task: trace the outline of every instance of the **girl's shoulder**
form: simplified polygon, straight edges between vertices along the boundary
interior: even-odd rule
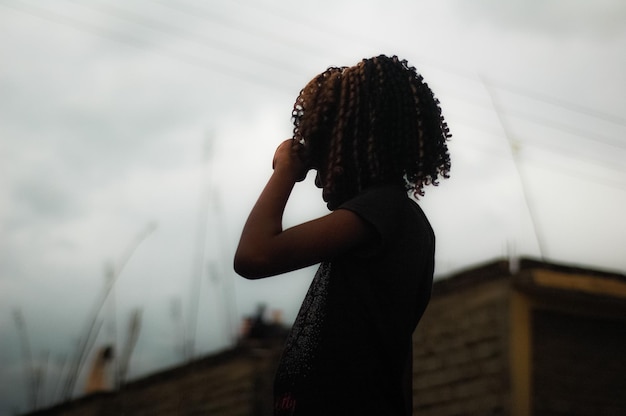
[[[342,204],[339,208],[349,209],[363,207],[363,208],[368,207],[371,209],[391,209],[395,206],[403,204],[409,200],[408,194],[404,187],[400,185],[378,185],[367,188],[352,198]]]
[[[396,233],[406,219],[405,216],[413,210],[406,208],[415,203],[409,197],[403,186],[387,185],[382,185],[366,189],[356,196],[342,204],[339,209],[349,210],[355,213],[374,228],[379,236],[384,240]]]

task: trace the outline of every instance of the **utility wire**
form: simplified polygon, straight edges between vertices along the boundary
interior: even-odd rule
[[[521,120],[530,122],[534,124],[561,131],[589,141],[593,141],[609,147],[626,150],[626,142],[615,139],[595,132],[593,133],[554,120],[547,117],[533,114],[532,113],[509,108],[505,103],[500,102],[502,115],[509,117],[515,117]],[[445,93],[437,96],[446,96],[445,92],[449,91],[450,97],[466,103],[472,107],[478,107],[493,111],[493,104],[483,102],[474,97],[470,97],[467,95],[452,91],[444,85],[438,87],[438,91]]]
[[[523,160],[524,164],[530,164],[552,172],[559,173],[611,187],[621,191],[625,190],[625,182],[613,178],[601,177],[593,174],[589,175],[583,174],[579,171],[574,170],[562,167],[558,169],[554,169],[554,164],[550,164],[531,158],[525,157]],[[477,124],[472,120],[456,115],[453,120],[448,119],[448,123],[453,132],[456,126],[462,126],[493,137],[502,138],[502,132],[489,129],[482,125]],[[571,161],[571,163],[576,163],[581,161],[581,157],[568,153],[557,151],[544,145],[525,142],[524,147],[538,149],[543,152],[549,153]],[[477,152],[502,159],[510,160],[510,152],[508,156],[499,151],[495,148],[487,146],[482,141],[480,144],[472,143],[470,149]],[[607,167],[606,163],[587,160],[585,162],[605,169],[614,171],[618,177],[621,173],[614,167]],[[453,112],[447,112],[447,114],[456,114]]]
[[[31,15],[38,18],[93,34],[100,37],[129,45],[135,48],[143,49],[185,63],[238,80],[245,81],[255,86],[274,87],[272,88],[284,89],[285,85],[273,79],[264,79],[259,77],[254,73],[243,71],[238,67],[234,67],[225,65],[220,61],[214,60],[208,60],[180,52],[162,45],[153,44],[109,30],[94,26],[77,19],[67,16],[58,14],[42,8],[22,3],[18,4],[8,4],[2,1],[1,5],[19,12]]]
[[[181,39],[190,40],[207,47],[214,48],[228,54],[233,54],[230,50],[233,46],[218,42],[214,39],[186,30],[181,30],[177,27],[148,20],[141,16],[110,5],[105,6],[90,4],[91,5],[81,4],[81,5],[118,18],[124,19],[132,23],[147,27],[153,30],[171,35]],[[623,147],[616,143],[610,143],[610,138],[599,136],[593,136],[588,132],[584,132],[580,130],[546,118],[514,110],[506,109],[506,114],[517,116],[535,123],[567,132],[586,139],[595,141],[612,146]],[[220,24],[225,25],[218,17],[206,10],[193,6],[188,5],[183,9],[189,13],[194,12],[195,16],[200,10],[200,15]],[[257,55],[255,59],[262,63],[275,69],[283,70],[290,67],[283,62],[266,60]],[[466,96],[462,96],[455,92],[456,96],[472,105],[492,109],[491,105],[481,102],[472,101]],[[253,8],[259,12],[268,11],[256,5],[240,1],[239,4]],[[245,57],[251,51],[236,47],[237,57]],[[161,1],[159,3],[171,8],[181,8],[169,3]],[[283,15],[275,14],[290,23],[294,20]],[[353,39],[357,38],[343,31],[339,36],[347,36]],[[519,95],[521,91],[506,87],[506,89]],[[314,22],[308,21],[308,26],[315,27]],[[249,35],[256,35],[247,29]],[[589,109],[584,112],[593,115]],[[324,25],[325,29],[330,29],[329,25]],[[298,19],[301,25],[303,19]],[[544,101],[548,102],[547,98],[543,97]],[[297,70],[294,66],[290,70]]]
[[[26,5],[22,2],[19,6],[0,3],[6,6],[48,20],[102,36],[137,47],[150,49],[157,48],[161,53],[187,63],[258,84],[267,85],[267,80],[253,79],[251,74],[214,62],[210,62],[166,48],[116,33],[107,32],[77,19],[52,13],[44,9]],[[292,42],[290,37],[278,36],[271,31],[255,29],[242,25],[240,21],[231,18],[225,19],[217,16],[206,8],[183,3],[173,3],[157,0],[159,4],[184,14],[207,20],[254,37],[261,37],[276,43],[322,56],[325,52],[317,48]],[[157,31],[188,40],[225,53],[231,53],[226,44],[190,31],[180,29],[168,24],[159,23],[113,6],[91,5],[82,5]],[[489,90],[499,89],[537,101],[557,106],[574,112],[620,125],[626,125],[626,119],[542,94],[538,94],[520,87],[508,85],[489,80]],[[290,23],[295,21],[316,30],[322,29],[336,37],[355,43],[360,42],[362,38],[319,21],[312,21],[309,16],[299,15],[294,17],[267,5],[261,6],[247,2],[238,1],[239,4]],[[606,137],[590,134],[543,117],[508,109],[502,103],[498,103],[498,114],[500,118],[511,115],[587,139],[611,146],[622,148],[619,144]],[[255,58],[261,63],[274,69],[289,67],[284,62],[262,59]],[[468,71],[453,70],[457,74],[475,81],[475,76]],[[245,57],[251,51],[236,47],[234,56]],[[479,102],[470,102],[474,106],[486,107],[489,105]],[[451,71],[436,64],[430,64],[442,70]]]
[[[190,55],[182,54],[175,50],[156,45],[88,24],[78,19],[54,13],[39,7],[34,7],[21,2],[17,4],[0,3],[19,12],[30,14],[43,19],[84,31],[119,42],[125,43],[137,48],[148,49],[152,51],[156,48],[162,54],[180,61],[258,85],[268,85],[267,80],[255,79],[251,78],[251,74],[239,71],[230,67],[209,62]],[[619,124],[626,124],[624,119],[541,94],[537,94],[521,88],[490,81],[489,88],[493,94],[494,89],[501,89],[517,95],[553,105],[588,116]],[[90,6],[109,14],[152,29],[198,43],[208,47],[216,47],[208,37],[201,36],[189,31],[177,32],[178,29],[170,25],[163,25],[114,7]],[[515,116],[528,121],[555,129],[606,145],[619,148],[623,147],[604,136],[593,135],[546,118],[506,108],[502,103],[498,103],[498,117]],[[176,6],[160,0],[160,4],[203,19],[209,19],[222,25],[227,24],[204,8],[178,3]],[[465,96],[460,96],[460,99],[473,106],[489,108],[489,105],[478,101],[471,101]],[[288,39],[278,37],[266,31],[261,34],[273,41],[284,42]],[[477,80],[467,72],[454,71],[462,76],[473,80]],[[239,23],[240,29],[252,36],[259,35],[246,27],[242,29]],[[277,68],[284,66],[267,60],[264,64]],[[305,19],[304,22],[311,27],[318,27],[317,23]],[[533,143],[532,147],[541,147],[545,150],[549,148]],[[301,23],[303,19],[290,19],[283,15],[282,18],[288,20],[297,20]],[[251,6],[247,3],[240,3],[259,10],[259,6]],[[245,55],[245,50],[239,48],[238,53]],[[292,42],[292,46],[302,49],[300,45],[295,46]],[[337,31],[337,36],[344,36]],[[332,28],[326,24],[325,29]],[[459,97],[458,91],[453,94]],[[221,45],[222,51],[226,47]],[[231,19],[230,23],[236,23]]]
[[[626,150],[626,142],[619,142],[606,136],[595,133],[585,132],[581,130],[562,123],[557,122],[548,118],[516,110],[504,110],[508,115],[517,117],[532,122],[532,123],[541,125],[577,136],[577,137],[603,144],[603,145]]]
[[[250,78],[251,74],[239,72],[230,67],[217,65],[190,55],[182,54],[170,48],[166,48],[94,26],[74,18],[50,12],[41,8],[35,7],[22,3],[18,6],[0,3],[9,8],[60,24],[68,26],[119,42],[125,43],[138,48],[153,50],[157,48],[161,54],[197,66],[260,85],[267,85],[267,80],[254,80]],[[157,24],[153,21],[146,20],[135,14],[127,12],[118,8],[97,6],[88,6],[94,9],[99,9],[103,12],[183,39],[188,39],[208,47],[216,47],[210,44],[210,39],[186,30],[178,34],[175,27]],[[599,118],[612,122],[622,123],[621,119],[606,114],[545,96],[533,94],[518,88],[503,85],[490,82],[490,89],[502,88],[521,96],[551,104],[558,105],[573,111]],[[597,136],[593,137],[577,129],[540,117],[514,110],[507,109],[499,102],[500,107],[498,116],[514,115],[533,122],[607,145],[621,148],[620,144],[609,143],[607,137]],[[215,20],[217,18],[204,9],[187,5],[183,6],[179,5],[175,6],[162,1],[157,1],[161,4],[180,10],[184,13],[193,14],[202,18]],[[489,105],[478,101],[469,102],[468,96],[461,96],[455,92],[456,96],[474,106],[489,108]],[[276,62],[266,61],[265,63],[277,69]],[[462,75],[474,80],[467,72]],[[245,54],[245,50],[239,49],[239,52]],[[254,35],[252,31],[246,30],[249,34]],[[536,144],[532,146],[543,147]],[[273,40],[279,40],[272,36]]]
[[[570,111],[582,114],[599,119],[623,126],[626,126],[626,118],[616,115],[600,111],[578,104],[528,90],[521,87],[490,80],[492,86],[498,89],[508,91],[519,96],[523,96],[538,101],[550,104],[570,110]]]
[[[561,166],[557,169],[553,162],[549,163],[527,156],[523,158],[524,164],[530,164],[542,169],[571,177],[575,177],[585,181],[589,181],[604,186],[611,187],[617,191],[626,192],[626,180],[621,181],[613,177],[609,178],[605,177],[603,178],[593,174],[584,174],[579,171],[576,171],[572,169]],[[571,159],[571,161],[575,163],[580,161],[563,155],[559,152],[558,155],[567,159]],[[557,152],[540,148],[540,150],[548,153],[557,154]],[[531,144],[529,147],[534,147]],[[603,165],[602,167],[606,169]]]
[[[254,66],[258,64],[262,64],[271,69],[283,72],[283,76],[288,76],[293,74],[297,69],[284,62],[279,62],[270,58],[266,53],[262,53],[249,48],[245,49],[236,44],[226,42],[222,39],[195,32],[170,24],[153,20],[127,10],[107,4],[106,5],[90,3],[76,3],[82,7],[92,9],[109,16],[127,21],[133,24],[148,28],[153,31],[165,34],[180,39],[189,41],[230,56],[247,60]],[[220,24],[224,27],[231,29],[228,25],[221,23],[218,18],[214,18],[214,22]]]
[[[43,9],[21,4],[16,9],[39,17],[86,31],[137,47],[147,49],[159,49],[160,53],[184,62],[239,79],[243,79],[258,85],[266,85],[271,83],[280,88],[286,87],[264,79],[260,79],[248,72],[243,72],[238,68],[184,54],[172,49],[142,41],[116,33],[103,33],[104,29],[95,27],[77,19],[52,13]],[[244,59],[249,59],[250,50],[222,43],[209,37],[154,21],[116,7],[80,3],[81,6],[90,8],[175,37],[186,40]],[[233,19],[226,22],[205,8],[182,3],[173,4],[162,0],[156,0],[159,4],[189,15],[246,33],[255,38],[264,37],[278,43],[302,50],[303,46],[291,42],[290,38],[277,36],[268,31],[253,31]],[[505,90],[517,95],[550,104],[582,114],[618,124],[626,125],[625,119],[551,97],[489,80],[491,88]],[[500,103],[503,114],[513,115],[590,140],[611,146],[623,148],[618,142],[606,137],[593,134],[540,117],[505,108],[504,104]],[[281,12],[272,12],[265,8],[239,1],[238,3],[276,16],[288,22],[296,21],[317,29],[321,27],[327,32],[335,27],[316,22],[301,16],[295,18],[285,15]],[[269,60],[255,54],[255,61],[276,70],[291,72],[300,72],[299,68],[292,66],[288,63]],[[468,79],[476,80],[475,76],[468,71],[450,69],[438,64],[430,64],[440,70],[455,73]],[[345,38],[356,42],[359,38],[345,32],[335,30],[335,37]],[[469,104],[488,108],[488,104],[473,101]],[[316,52],[322,56],[323,51],[312,49],[305,47],[307,53]],[[235,54],[227,48],[234,48]],[[3,3],[8,7],[14,7]],[[458,96],[458,92],[453,93]]]
[[[584,155],[573,151],[570,145],[566,151],[560,150],[556,150],[552,144],[556,141],[547,141],[541,142],[524,140],[522,144],[567,157],[573,160],[580,160],[607,168],[608,167],[617,171],[624,167],[623,165],[615,166],[614,162],[599,158],[595,158],[588,153]],[[490,136],[502,137],[502,129],[495,130],[484,124],[478,124],[476,118],[469,117],[458,111],[444,109],[444,113],[448,116],[448,121],[453,132],[455,125],[463,125],[471,128],[480,133],[484,133]],[[559,130],[560,124],[555,124],[545,119],[539,119],[534,123]],[[581,138],[592,141],[596,141],[593,137],[584,136],[574,129],[568,131],[562,128],[561,132],[566,133],[570,133]],[[600,144],[616,148],[610,152],[621,151],[621,146],[617,146],[602,141],[598,141]],[[500,108],[501,113],[495,116],[509,118],[508,110]],[[479,103],[479,107],[486,107],[483,103]],[[493,106],[489,106],[489,110],[494,111]],[[526,121],[533,122],[533,120],[527,120]],[[509,130],[513,130],[509,125]]]
[[[280,9],[266,2],[257,2],[233,0],[237,3],[246,7],[253,8],[257,11],[275,16],[286,22],[297,22],[299,26],[305,26],[324,33],[331,34],[333,38],[346,39],[354,44],[360,44],[364,42],[370,45],[378,45],[381,41],[361,35],[355,35],[351,32],[332,26],[321,20],[314,21],[307,15],[301,13],[297,15],[285,13],[284,8]],[[578,113],[620,125],[626,126],[626,118],[605,112],[544,94],[538,93],[522,87],[492,80],[488,80],[492,89],[505,90],[513,94],[560,107]],[[464,78],[476,81],[475,73],[464,68],[457,67],[418,58],[420,62],[444,72],[455,74]]]
[[[237,30],[255,39],[263,38],[271,42],[275,45],[285,46],[300,51],[303,49],[303,45],[293,41],[290,32],[288,36],[284,35],[278,35],[271,31],[264,28],[257,27],[253,29],[249,26],[241,23],[241,21],[228,17],[223,16],[218,18],[205,7],[193,5],[180,1],[175,3],[162,0],[155,0],[156,3],[186,15],[224,25],[230,29]],[[313,54],[322,57],[327,56],[327,50],[310,44],[306,49],[306,54]]]
[[[103,12],[158,31],[196,42],[204,46],[215,47],[215,40],[187,31],[180,33],[178,29],[172,26],[166,26],[147,20],[140,16],[111,6],[92,6],[88,6],[97,9]],[[519,117],[529,121],[575,135],[584,139],[591,140],[610,146],[621,148],[626,148],[606,137],[594,134],[542,117],[516,110],[506,109],[501,104],[503,113]],[[171,8],[225,25],[220,18],[204,8],[182,4],[178,3],[178,6],[160,0],[159,3]],[[258,12],[264,12],[276,16],[290,23],[296,20],[300,24],[304,23],[319,30],[319,26],[301,16],[295,19],[278,12],[269,12],[267,8],[240,1],[239,4],[252,8]],[[508,85],[501,88],[518,95],[522,95],[551,104],[556,103],[547,96],[539,96],[526,92],[520,88],[512,88]],[[611,117],[602,117],[602,113],[579,106],[569,105],[560,105],[564,108],[581,112],[595,117],[600,114],[600,118],[611,121]],[[466,97],[455,93],[456,96],[472,105],[492,109],[490,105],[480,102],[472,102]],[[261,62],[275,69],[284,69],[287,65],[273,61],[261,60]],[[335,31],[336,35],[353,40],[358,38],[346,32]],[[223,44],[216,47],[221,51],[229,54],[228,45]],[[237,48],[240,57],[244,56],[251,51]],[[259,35],[252,32],[246,27],[240,29],[252,36]],[[277,39],[272,35],[270,40],[280,40],[284,42],[285,38]],[[331,26],[324,25],[325,31],[331,31]],[[230,23],[239,23],[231,19]],[[468,77],[469,71],[463,74]],[[266,31],[263,35],[268,35]]]

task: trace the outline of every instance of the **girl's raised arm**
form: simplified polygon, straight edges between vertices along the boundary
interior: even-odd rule
[[[266,277],[305,267],[329,259],[356,246],[370,242],[375,236],[373,229],[356,214],[348,210],[338,209],[323,217],[283,230],[282,221],[284,210],[295,183],[304,179],[308,168],[299,156],[297,145],[290,138],[279,146],[274,157],[274,171],[252,210],[243,229],[234,260],[234,268],[237,273],[247,278],[253,279]]]

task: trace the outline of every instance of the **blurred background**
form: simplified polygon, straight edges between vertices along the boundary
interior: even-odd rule
[[[0,416],[26,410],[30,402],[26,373],[37,374],[39,403],[46,406],[83,389],[86,367],[97,346],[110,345],[128,353],[124,376],[129,380],[234,345],[243,318],[254,314],[260,303],[280,313],[285,324],[292,323],[315,269],[311,268],[261,281],[246,281],[232,272],[232,258],[245,217],[270,174],[274,148],[291,135],[290,110],[301,87],[328,66],[354,65],[361,59],[382,53],[399,56],[418,68],[439,99],[453,135],[449,144],[452,160],[451,178],[428,190],[420,202],[437,234],[437,278],[495,258],[520,255],[608,271],[626,272],[626,139],[626,3],[618,0],[477,1],[449,0],[334,0],[291,2],[281,0],[69,1],[0,0]],[[286,213],[286,226],[324,214],[327,210],[310,176],[295,189]]]

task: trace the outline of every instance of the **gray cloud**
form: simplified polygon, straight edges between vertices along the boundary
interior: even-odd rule
[[[519,0],[510,1],[484,0],[472,1],[474,2],[452,1],[452,9],[460,12],[459,19],[466,25],[486,24],[496,27],[500,30],[521,32],[529,34],[534,33],[561,36],[567,36],[602,38],[612,37],[625,34],[626,28],[626,4],[618,0],[604,0],[591,3],[583,0],[551,0],[545,1],[533,0],[529,1]]]
[[[616,214],[626,203],[623,188],[606,187],[605,178],[619,184],[626,181],[623,169],[607,170],[602,163],[623,160],[623,148],[573,137],[560,129],[536,123],[538,118],[556,122],[621,143],[623,124],[598,120],[595,114],[621,114],[624,37],[606,38],[623,32],[624,6],[614,2],[588,4],[568,2],[482,2],[370,2],[357,5],[351,2],[273,4],[236,2],[205,6],[196,15],[150,3],[100,3],[115,13],[70,2],[57,7],[36,5],[33,13],[9,6],[0,9],[0,50],[7,65],[0,66],[0,271],[0,340],[12,340],[0,353],[0,385],[20,376],[19,358],[11,310],[20,306],[26,315],[38,356],[45,348],[54,356],[69,353],[103,284],[103,264],[117,262],[132,239],[148,222],[158,221],[158,229],[140,245],[117,282],[116,295],[120,323],[132,308],[142,307],[145,324],[130,371],[137,376],[175,362],[176,331],[167,312],[173,299],[181,301],[183,315],[189,314],[190,285],[202,197],[210,187],[206,263],[219,262],[220,279],[203,275],[202,353],[227,342],[207,303],[231,281],[237,290],[237,314],[251,313],[259,300],[284,309],[286,319],[292,320],[312,274],[311,270],[256,283],[236,278],[231,269],[232,253],[246,215],[269,172],[275,146],[292,133],[289,118],[294,97],[306,81],[329,65],[348,65],[379,52],[398,53],[418,65],[439,96],[455,136],[452,141],[453,177],[436,189],[429,189],[422,203],[438,233],[438,275],[505,254],[508,240],[524,255],[539,254],[503,125],[522,148],[519,165],[538,209],[552,259],[603,268],[625,269],[623,255],[602,247],[624,247],[623,217]],[[294,224],[326,212],[310,179],[297,187],[286,213],[286,222]],[[517,93],[493,86],[502,108],[498,115],[477,72],[485,72],[502,83],[519,87]],[[22,395],[0,392],[0,416],[12,406],[23,407]],[[208,136],[213,138],[212,153],[205,164],[203,150]],[[139,24],[138,18],[160,22],[158,31]],[[568,102],[595,110],[593,115],[565,106]],[[566,210],[578,224],[563,223]],[[119,9],[135,16],[130,19],[119,17]],[[588,222],[589,212],[604,213]],[[220,38],[227,50],[216,47]],[[583,185],[583,196],[574,192]],[[176,33],[163,31],[173,25]]]

